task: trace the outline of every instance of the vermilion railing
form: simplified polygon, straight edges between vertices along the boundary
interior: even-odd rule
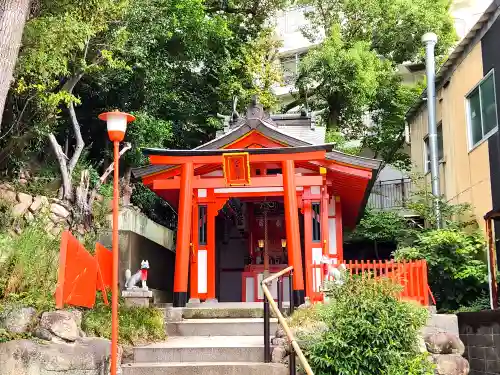
[[[401,299],[414,300],[427,307],[430,301],[429,297],[433,298],[428,284],[427,273],[427,264],[425,260],[420,260],[408,262],[381,261],[379,260],[365,260],[363,261],[349,261],[345,263],[348,271],[351,275],[357,275],[362,277],[379,279],[382,278],[387,278],[400,284],[404,288],[399,296]],[[324,281],[323,264],[312,264],[312,290],[308,292],[314,302],[323,300],[321,288]]]

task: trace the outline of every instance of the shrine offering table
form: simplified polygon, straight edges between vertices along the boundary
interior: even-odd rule
[[[264,278],[264,265],[247,265],[242,273],[242,302],[263,302],[264,296],[261,286],[261,283]],[[288,274],[283,276],[281,285],[283,299],[284,303],[289,301],[289,277]],[[274,264],[269,266],[270,275],[276,273],[288,267],[288,264]],[[278,280],[275,278],[269,288],[274,299],[277,301],[278,293]]]

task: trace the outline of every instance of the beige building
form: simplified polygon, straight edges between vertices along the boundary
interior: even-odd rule
[[[500,34],[500,22],[497,18],[500,12],[497,4],[493,3],[452,53],[436,76],[436,119],[438,126],[438,146],[441,193],[452,203],[470,203],[473,207],[473,212],[480,226],[484,228],[483,216],[489,211],[500,206],[500,170],[497,104],[495,89],[500,75],[500,55],[497,45]],[[409,110],[407,117],[410,132],[411,156],[415,171],[425,174],[430,182],[430,154],[428,144],[428,135],[427,106],[424,97]]]

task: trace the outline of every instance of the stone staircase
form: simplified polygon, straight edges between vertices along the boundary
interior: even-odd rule
[[[217,303],[219,304],[199,305],[182,309],[178,308],[166,307],[168,341],[134,348],[134,362],[122,366],[123,375],[230,375],[288,375],[288,369],[282,364],[264,363],[263,315],[262,304]],[[275,318],[271,322],[271,333],[275,333],[277,322]]]

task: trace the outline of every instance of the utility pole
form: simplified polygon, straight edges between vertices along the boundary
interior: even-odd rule
[[[442,228],[442,222],[440,206],[440,196],[441,198],[439,175],[438,144],[437,134],[436,113],[435,105],[436,101],[435,86],[435,61],[434,48],[437,42],[437,34],[430,32],[423,35],[422,40],[426,49],[426,66],[427,88],[428,129],[428,135],[430,151],[430,161],[432,193],[434,198],[434,210],[437,228]]]

